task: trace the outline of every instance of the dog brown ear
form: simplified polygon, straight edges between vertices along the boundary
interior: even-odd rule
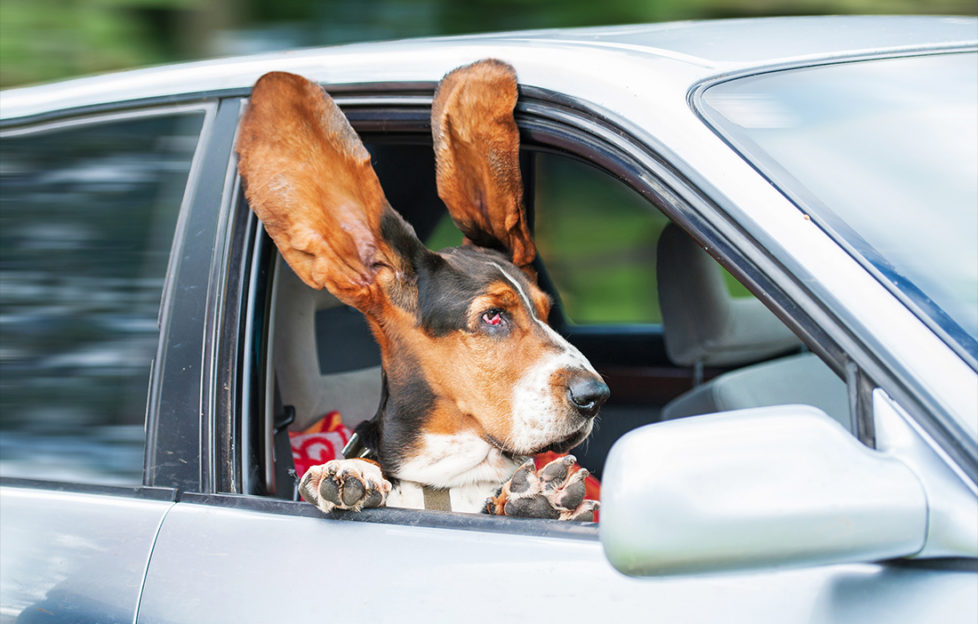
[[[290,266],[305,283],[314,288],[326,288],[344,302],[365,312],[379,294],[375,276],[382,266],[396,266],[397,257],[379,235],[385,214],[393,214],[370,162],[370,156],[343,114],[322,88],[297,75],[274,71],[261,77],[254,88],[239,129],[237,149],[248,202]]]
[[[519,164],[519,133],[513,115],[517,97],[516,70],[501,61],[487,59],[456,69],[445,76],[437,88],[432,109],[432,130],[437,169],[436,174],[439,195],[446,204],[455,224],[471,242],[484,247],[505,249],[516,266],[527,269],[537,253],[530,235],[523,203],[523,190]]]

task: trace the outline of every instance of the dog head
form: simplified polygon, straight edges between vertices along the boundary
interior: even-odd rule
[[[240,128],[237,150],[247,199],[289,265],[308,286],[326,289],[364,314],[379,345],[389,393],[383,435],[406,449],[423,434],[471,432],[506,454],[529,455],[545,449],[568,450],[589,434],[594,418],[609,390],[582,354],[546,324],[552,301],[537,285],[532,263],[536,254],[522,201],[523,191],[518,159],[520,138],[513,114],[517,96],[516,72],[504,63],[487,59],[451,72],[440,82],[431,111],[438,191],[465,240],[462,246],[436,252],[427,249],[410,226],[388,205],[367,151],[342,113],[320,87],[292,73],[268,73],[256,83]]]

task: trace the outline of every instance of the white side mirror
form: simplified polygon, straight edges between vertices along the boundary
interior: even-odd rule
[[[808,565],[879,560],[916,554],[926,542],[927,502],[923,486],[912,470],[898,460],[863,446],[824,412],[808,406],[794,405],[729,412],[659,423],[633,431],[617,442],[610,453],[603,476],[600,534],[607,557],[617,569],[630,576],[746,569],[782,565]]]

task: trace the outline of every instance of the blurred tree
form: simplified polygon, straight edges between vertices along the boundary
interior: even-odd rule
[[[4,0],[0,5],[0,87],[197,57],[213,53],[205,44],[216,32],[232,28],[236,0],[218,0],[209,2],[198,0]]]
[[[901,13],[978,14],[976,0],[601,0],[401,0],[5,0],[0,3],[0,87],[136,66],[218,55],[312,45],[325,45],[355,41],[504,30],[614,24],[669,20],[766,15],[846,13]]]

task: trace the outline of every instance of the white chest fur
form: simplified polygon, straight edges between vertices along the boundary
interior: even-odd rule
[[[426,484],[434,488],[449,489],[452,510],[460,512],[480,512],[484,506],[487,497],[494,495],[501,484],[513,474],[519,465],[519,458],[508,457],[473,433],[463,432],[451,434],[424,434],[416,455],[400,465],[396,475],[400,482],[392,491],[387,500],[387,506],[424,509],[424,495],[420,484]]]

